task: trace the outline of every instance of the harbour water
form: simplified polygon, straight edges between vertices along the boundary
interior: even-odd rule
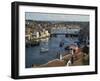
[[[33,46],[26,48],[26,55],[25,59],[26,63],[25,66],[26,64],[26,68],[31,68],[33,64],[35,65],[39,65],[44,64],[50,61],[58,58],[57,55],[58,53],[63,54],[65,53],[65,47],[71,44],[76,43],[74,42],[78,40],[78,38],[76,37],[65,37],[65,35],[58,35],[54,37],[49,37],[42,39],[41,40],[39,45],[35,46]],[[64,45],[63,43],[63,46],[60,46],[61,41],[63,41]],[[43,48],[45,48],[46,48],[46,52],[45,49],[44,50],[43,52]]]

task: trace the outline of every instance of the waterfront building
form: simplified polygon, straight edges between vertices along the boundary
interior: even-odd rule
[[[26,41],[27,40],[31,40],[31,36],[32,35],[28,34],[26,35],[25,36]]]
[[[37,32],[33,32],[32,34],[32,38],[39,38],[39,32],[35,31]]]
[[[71,65],[71,61],[70,59],[67,63],[67,66],[70,66]]]

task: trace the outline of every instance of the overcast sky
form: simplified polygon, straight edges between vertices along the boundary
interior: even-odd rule
[[[79,15],[65,14],[59,14],[45,13],[38,13],[34,12],[36,13],[32,12],[25,12],[25,19],[28,20],[32,20],[45,21],[82,21],[80,22],[84,21],[82,22],[87,21],[89,21],[89,15]]]

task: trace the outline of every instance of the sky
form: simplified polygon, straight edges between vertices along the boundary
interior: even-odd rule
[[[85,21],[89,21],[89,15],[84,15],[80,14],[82,15],[76,14],[64,14],[50,13],[46,13],[32,12],[25,12],[25,18],[26,20],[30,20],[43,21],[79,21],[84,22]]]

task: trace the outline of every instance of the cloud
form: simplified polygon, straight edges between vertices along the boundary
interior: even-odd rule
[[[89,21],[89,15],[84,15],[80,14],[82,15],[76,14],[64,14],[50,13],[45,13],[31,12],[25,12],[25,19],[28,20],[33,20],[46,21]]]

